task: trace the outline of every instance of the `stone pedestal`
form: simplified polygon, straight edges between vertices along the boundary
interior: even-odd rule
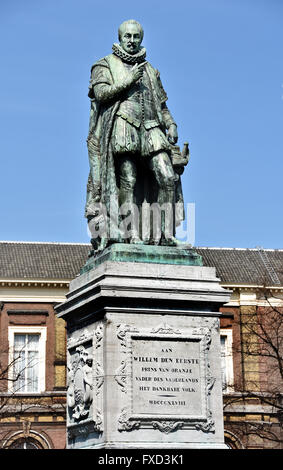
[[[57,307],[58,315],[66,320],[68,335],[68,416],[67,420],[68,448],[135,448],[139,449],[224,448],[221,371],[220,364],[219,307],[229,301],[230,293],[221,287],[215,273],[215,268],[201,266],[201,258],[191,249],[121,245],[113,245],[99,258],[89,259],[80,276],[72,281],[66,302]]]

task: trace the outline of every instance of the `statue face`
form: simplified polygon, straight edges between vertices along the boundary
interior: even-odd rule
[[[128,23],[125,27],[120,39],[120,45],[124,50],[126,52],[129,54],[134,54],[138,52],[142,41],[141,33],[137,25]]]

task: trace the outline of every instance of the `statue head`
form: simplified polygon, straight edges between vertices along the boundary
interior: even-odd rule
[[[135,54],[139,51],[140,47],[143,37],[143,29],[141,25],[137,21],[133,20],[127,20],[121,24],[118,30],[118,35],[121,47],[129,54]]]

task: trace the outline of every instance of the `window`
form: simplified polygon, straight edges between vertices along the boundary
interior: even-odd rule
[[[10,351],[9,366],[9,391],[15,393],[38,393],[44,391],[45,387],[45,354],[46,332],[46,327],[9,327],[9,347]]]
[[[50,449],[51,447],[50,443],[45,439],[47,438],[35,431],[30,430],[31,422],[27,421],[23,421],[23,424],[27,425],[24,431],[11,432],[11,433],[3,442],[3,446],[0,445],[1,449]]]
[[[12,449],[42,449],[42,447],[35,439],[31,438],[20,438],[16,440],[7,448]]]
[[[220,329],[221,353],[221,359],[222,381],[222,388],[224,392],[228,392],[233,390],[233,368],[232,345],[232,330]]]

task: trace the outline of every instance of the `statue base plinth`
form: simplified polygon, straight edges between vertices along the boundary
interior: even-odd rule
[[[90,258],[77,278],[71,282],[66,302],[57,307],[58,315],[66,320],[68,336],[68,387],[67,448],[167,449],[188,448],[202,449],[224,448],[221,370],[220,366],[219,307],[229,300],[230,292],[221,287],[215,273],[215,268],[202,266],[200,257],[191,249],[172,247],[158,247],[123,245],[116,244],[111,246],[96,259]]]
[[[182,244],[176,247],[164,246],[145,245],[133,244],[115,243],[106,248],[104,251],[96,256],[91,256],[81,270],[81,275],[106,261],[145,263],[166,264],[187,265],[202,266],[202,257],[192,249],[190,245]]]

